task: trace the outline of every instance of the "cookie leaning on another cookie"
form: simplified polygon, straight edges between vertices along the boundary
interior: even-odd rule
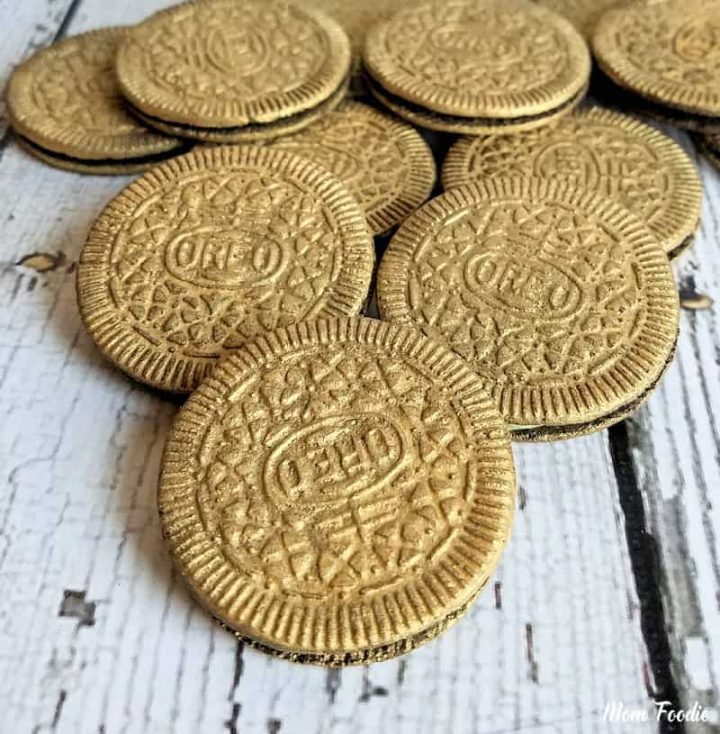
[[[163,390],[182,392],[192,391],[227,349],[236,348],[260,332],[310,317],[356,315],[366,301],[374,264],[373,242],[362,209],[339,179],[316,164],[285,151],[261,147],[202,147],[157,167],[135,181],[109,203],[92,228],[80,257],[77,282],[80,311],[86,328],[104,354],[132,377]]]
[[[464,361],[414,330],[365,318],[306,322],[264,335],[224,360],[186,403],[175,423],[164,454],[158,497],[162,530],[176,566],[200,603],[248,643],[289,660],[335,666],[380,661],[409,651],[440,633],[460,616],[485,585],[507,541],[514,509],[515,476],[508,432],[492,401]]]
[[[674,356],[679,320],[678,295],[667,257],[646,224],[613,201],[570,182],[525,178],[496,178],[455,188],[431,201],[408,218],[391,242],[378,271],[378,304],[381,318],[418,328],[468,360],[496,401],[517,440],[550,440],[582,435],[613,424],[634,410],[650,394]]]

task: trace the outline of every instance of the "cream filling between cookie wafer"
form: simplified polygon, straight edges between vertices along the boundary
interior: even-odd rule
[[[572,434],[583,435],[598,430],[602,430],[621,421],[633,413],[645,403],[657,387],[674,358],[677,348],[677,340],[673,348],[656,380],[639,395],[605,415],[590,421],[585,422],[550,425],[522,425],[509,423],[507,426],[513,440],[527,433],[525,438],[529,441],[555,438],[559,440],[572,437]]]
[[[341,667],[380,662],[408,653],[433,640],[461,618],[475,601],[486,586],[487,580],[468,601],[454,611],[418,633],[395,642],[350,652],[303,652],[286,650],[266,644],[236,630],[219,619],[215,618],[220,625],[244,644],[274,657],[296,663],[322,665],[328,667]]]
[[[687,111],[651,100],[631,90],[621,86],[605,73],[598,70],[591,81],[591,90],[603,101],[637,114],[644,114],[661,122],[697,131],[720,131],[720,118]]]
[[[57,161],[80,166],[96,167],[100,169],[115,166],[149,165],[162,162],[173,156],[182,154],[190,150],[192,143],[181,143],[177,148],[161,153],[156,153],[143,156],[123,158],[81,158],[54,151],[40,145],[14,130],[15,135],[20,139],[22,143],[32,150]]]
[[[316,106],[295,114],[280,118],[272,122],[266,123],[249,123],[245,125],[230,127],[208,127],[183,123],[164,119],[150,114],[127,102],[127,108],[137,119],[160,130],[172,130],[174,134],[182,135],[186,134],[191,138],[194,134],[200,137],[204,135],[230,136],[243,134],[266,133],[277,127],[281,129],[278,135],[284,134],[283,127],[292,124],[300,123],[307,119],[313,120],[318,116],[332,109],[341,102],[347,93],[351,79],[347,78],[331,95]]]
[[[367,70],[364,70],[364,78],[371,91],[382,98],[386,98],[389,102],[418,115],[433,118],[439,121],[451,124],[475,125],[485,127],[499,127],[528,123],[541,120],[573,107],[587,94],[587,86],[583,87],[578,93],[560,105],[549,109],[542,113],[515,117],[493,118],[474,116],[450,115],[436,112],[431,109],[406,100],[401,97],[390,92],[374,80]]]

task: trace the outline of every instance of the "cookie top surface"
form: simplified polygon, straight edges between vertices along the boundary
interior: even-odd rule
[[[381,234],[400,222],[428,198],[434,186],[436,171],[432,152],[421,136],[413,127],[361,103],[352,102],[325,116],[318,122],[295,135],[274,141],[273,146],[294,152],[318,163],[332,172],[345,184],[366,212],[370,228],[376,234]]]
[[[428,203],[407,219],[387,249],[378,273],[378,305],[382,318],[417,327],[467,359],[496,399],[507,422],[519,426],[555,426],[585,423],[608,415],[644,393],[662,375],[676,343],[679,314],[677,293],[668,261],[656,238],[642,221],[614,202],[570,183],[527,177],[490,179],[486,182],[458,187]]]
[[[309,109],[323,102],[342,84],[350,69],[350,51],[348,37],[336,22],[315,9],[288,3],[283,0],[195,0],[158,13],[134,28],[120,48],[117,59],[117,70],[120,86],[131,103],[144,113],[166,121],[211,128],[233,127],[254,123],[270,123]]]
[[[180,147],[181,141],[152,131],[134,119],[126,110],[115,79],[114,62],[116,51],[128,29],[122,28],[105,28],[68,38],[39,51],[15,70],[8,85],[7,100],[10,122],[19,134],[42,148],[79,159],[125,159],[160,154]]]
[[[235,348],[263,330],[311,317],[353,315],[359,312],[367,296],[374,260],[374,248],[364,214],[344,185],[318,165],[285,151],[256,147],[201,148],[148,171],[110,202],[93,226],[80,258],[77,293],[84,323],[103,353],[131,376],[162,389],[184,392],[194,389],[224,350]]]
[[[507,135],[500,134],[459,139],[446,156],[442,174],[445,189],[495,176],[536,176],[549,179],[564,178],[576,185],[607,196],[636,214],[648,224],[669,254],[694,232],[699,222],[702,199],[702,185],[694,163],[678,144],[659,131],[630,117],[600,108],[594,108],[567,115],[556,123],[534,131]]]
[[[542,6],[559,14],[568,19],[589,43],[597,22],[608,9],[618,5],[618,0],[534,0]]]
[[[567,20],[526,0],[437,0],[401,10],[390,19],[373,27],[366,38],[364,59],[368,72],[381,87],[405,100],[434,112],[464,117],[507,118],[545,114],[569,102],[587,86],[591,66],[589,52],[583,39]]]
[[[593,48],[597,59],[604,72],[620,85],[655,102],[692,113],[714,116],[720,115],[720,3],[716,0],[661,0],[652,2],[636,2],[609,10],[600,20],[593,35]]]
[[[509,533],[514,504],[515,479],[508,433],[494,405],[464,361],[412,330],[367,319],[305,322],[267,335],[222,361],[209,379],[189,399],[175,423],[164,456],[158,498],[163,532],[176,564],[197,597],[216,617],[242,634],[281,652],[322,653],[361,659],[363,652],[412,637],[459,609],[476,595],[494,568]]]

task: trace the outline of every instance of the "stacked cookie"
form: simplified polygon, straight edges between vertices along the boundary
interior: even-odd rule
[[[106,29],[72,38],[38,53],[14,72],[7,93],[10,120],[24,146],[47,162],[82,172],[119,173],[138,171],[189,146],[185,141],[234,142],[266,140],[304,128],[338,105],[346,93],[350,68],[350,46],[345,32],[329,17],[313,9],[275,0],[196,0],[159,12],[139,25],[129,29]]]
[[[593,51],[605,76],[604,93],[625,105],[657,119],[699,133],[704,146],[711,151],[711,161],[718,157],[717,139],[712,135],[720,130],[720,83],[718,75],[718,44],[715,30],[720,22],[720,3],[715,0],[662,0],[662,2],[637,2],[611,9],[600,18],[593,35]]]
[[[621,10],[575,23],[527,0],[452,0],[342,8],[333,0],[196,0],[159,13],[132,29],[104,30],[72,38],[38,54],[14,73],[7,96],[11,119],[22,145],[52,164],[89,172],[124,172],[152,167],[115,197],[96,219],[80,257],[77,287],[81,320],[103,354],[131,377],[160,390],[191,395],[176,420],[164,457],[159,493],[161,523],[171,554],[191,589],[212,614],[249,644],[289,660],[336,666],[384,659],[412,650],[456,621],[483,589],[509,536],[516,488],[510,441],[549,441],[587,434],[622,420],[648,399],[675,355],[680,307],[669,261],[687,248],[698,225],[702,190],[694,165],[682,148],[659,131],[620,113],[578,106],[587,88],[591,60],[583,35],[595,26],[596,50],[604,65],[603,30]],[[694,58],[693,78],[708,66],[714,41],[697,18],[677,32],[673,47]],[[433,139],[449,150],[442,168],[443,193],[425,203],[435,190],[436,160],[418,127],[467,136]],[[344,101],[350,75],[359,75],[361,49],[370,93],[361,100]],[[392,236],[375,278],[374,235]],[[374,289],[381,320],[362,318]],[[691,111],[710,127],[710,109]],[[615,81],[631,84],[619,64]],[[665,13],[675,0],[651,5]]]
[[[311,9],[278,0],[210,0],[197,0],[162,11],[134,28],[118,51],[117,60],[118,81],[122,92],[137,115],[151,126],[174,135],[215,143],[242,142],[271,138],[301,129],[338,104],[344,94],[350,68],[350,50],[347,36],[332,19]]]
[[[115,56],[128,30],[120,28],[108,28],[72,37],[40,51],[19,67],[11,77],[6,96],[9,120],[17,135],[18,142],[32,154],[51,165],[79,172],[113,174],[142,171],[162,159],[181,152],[189,146],[179,139],[167,136],[149,129],[128,113],[120,96],[115,79]]]
[[[364,58],[371,92],[383,105],[410,122],[438,131],[468,134],[488,133],[498,129],[517,130],[543,126],[569,112],[580,102],[586,91],[590,72],[590,54],[580,34],[562,17],[524,0],[487,0],[479,3],[466,0],[451,0],[447,2],[427,2],[400,10],[389,19],[374,26],[366,37]]]

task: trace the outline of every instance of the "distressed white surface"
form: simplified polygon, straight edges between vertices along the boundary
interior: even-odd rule
[[[683,311],[678,354],[659,391],[631,424],[631,435],[636,445],[634,453],[648,510],[651,531],[657,540],[664,581],[664,600],[678,685],[688,706],[694,701],[717,707],[720,681],[720,246],[720,175],[703,159],[696,157],[703,177],[705,192],[701,229],[692,248],[676,263],[675,270],[681,286],[709,296],[715,301],[710,310]],[[687,138],[677,135],[678,139],[696,156]]]
[[[522,499],[512,539],[500,568],[466,618],[438,640],[400,660],[339,672],[289,664],[239,647],[198,608],[171,572],[158,529],[154,493],[160,454],[176,405],[132,382],[103,362],[82,330],[75,305],[73,267],[93,218],[128,179],[84,177],[48,168],[24,155],[11,141],[0,159],[0,467],[5,476],[0,492],[0,726],[2,732],[321,732],[552,732],[653,730],[653,724],[606,724],[601,717],[607,701],[647,707],[647,662],[615,481],[604,435],[553,445],[517,448]],[[667,601],[677,628],[678,673],[692,694],[709,679],[716,689],[718,674],[717,548],[709,492],[717,492],[717,424],[710,407],[695,397],[705,389],[718,406],[717,321],[714,311],[688,315],[678,364],[640,421],[652,429],[641,457],[647,499],[669,576],[678,575],[684,585],[669,583]],[[0,42],[0,78],[37,43],[52,37],[70,3],[63,0],[0,0]],[[67,32],[140,19],[163,2],[81,0]],[[709,293],[718,282],[718,248],[713,212],[709,208],[702,242],[684,267],[694,270],[699,290]],[[61,251],[66,259],[44,275],[16,264],[27,253]],[[95,604],[92,626],[60,613],[66,591],[85,593],[68,612],[81,615],[84,604]],[[673,515],[666,504],[682,494],[682,504]],[[690,436],[688,409],[698,432]],[[717,176],[704,172],[717,193]],[[677,556],[676,537],[687,557]]]

